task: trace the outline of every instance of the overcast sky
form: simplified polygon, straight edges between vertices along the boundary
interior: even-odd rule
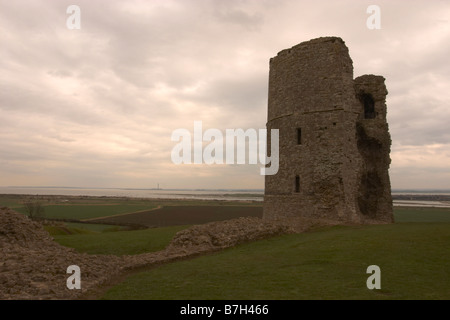
[[[185,128],[192,132],[194,121],[203,121],[203,129],[264,128],[267,118],[267,91],[269,59],[282,50],[307,40],[323,36],[340,36],[349,48],[356,77],[363,74],[378,74],[386,77],[388,118],[392,142],[390,178],[393,188],[450,188],[450,2],[445,0],[421,1],[381,1],[347,0],[343,1],[229,0],[148,0],[144,1],[80,0],[60,1],[0,0],[0,186],[60,186],[153,188],[159,183],[162,188],[264,188],[264,177],[259,174],[260,165],[174,165],[170,153],[176,142],[170,141],[174,129]],[[381,10],[381,30],[371,30],[366,27],[367,6],[377,4]],[[78,5],[81,11],[81,30],[67,28],[67,6]]]

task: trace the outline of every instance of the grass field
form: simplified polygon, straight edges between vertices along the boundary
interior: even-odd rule
[[[450,222],[450,208],[431,208],[409,207],[394,207],[394,214],[396,222]]]
[[[256,216],[262,216],[262,203],[255,203],[243,201],[192,200],[152,199],[146,199],[95,197],[84,197],[40,196],[36,201],[40,202],[44,208],[44,218],[51,219],[61,219],[80,220],[107,217],[138,212],[135,216],[130,215],[125,218],[115,217],[111,220],[114,224],[123,222],[128,223],[137,223],[142,222],[143,226],[163,225],[164,226],[176,224],[180,225],[194,223],[203,223],[207,221],[221,220],[243,215]],[[25,215],[26,213],[23,203],[28,198],[24,196],[0,195],[0,207],[7,206]],[[161,211],[154,214],[151,210],[161,206]],[[213,218],[207,217],[213,214]]]
[[[57,234],[54,233],[53,236],[58,243],[68,247],[75,248],[77,251],[92,254],[130,255],[156,251],[164,249],[176,233],[187,226],[175,226],[171,227],[150,229],[129,231],[76,234],[69,235]]]
[[[347,227],[336,227],[308,233],[282,236],[239,246],[214,254],[186,261],[171,263],[132,275],[122,283],[110,289],[103,295],[101,299],[251,299],[265,300],[280,299],[286,300],[293,299],[450,299],[450,262],[448,249],[450,242],[450,223],[400,223],[392,225],[366,226],[357,228]],[[374,264],[381,268],[381,290],[370,290],[366,287],[367,267]]]

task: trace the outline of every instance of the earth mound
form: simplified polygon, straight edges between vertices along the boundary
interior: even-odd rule
[[[8,208],[2,207],[0,213],[0,299],[26,300],[31,299],[72,299],[76,298],[90,289],[104,283],[107,279],[120,271],[123,264],[123,259],[115,256],[107,256],[91,255],[79,253],[72,249],[59,245],[53,240],[40,223],[33,221],[27,217]],[[72,275],[67,273],[67,268],[72,265],[79,265],[81,272],[81,290],[68,290],[67,285],[67,278]]]

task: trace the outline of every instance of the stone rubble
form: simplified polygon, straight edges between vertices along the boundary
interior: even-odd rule
[[[32,221],[27,217],[8,208],[0,208],[0,299],[72,299],[92,288],[100,285],[112,275],[117,274],[123,267],[124,259],[116,256],[98,255],[90,255],[77,252],[73,249],[61,246],[55,242],[45,230],[40,223]],[[82,290],[69,290],[66,285],[67,278],[71,275],[66,272],[69,265],[77,265],[81,268],[82,276]]]

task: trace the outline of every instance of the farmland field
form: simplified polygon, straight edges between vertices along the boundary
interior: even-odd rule
[[[222,205],[220,206],[167,206],[157,210],[141,212],[96,220],[96,222],[107,224],[113,224],[130,223],[142,225],[149,227],[156,227],[193,224],[200,224],[215,221],[219,221],[247,216],[258,217],[262,217],[262,206],[230,206]]]

